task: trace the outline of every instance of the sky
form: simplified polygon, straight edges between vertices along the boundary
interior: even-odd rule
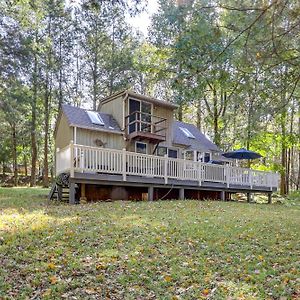
[[[146,10],[142,13],[132,18],[129,18],[128,21],[132,26],[136,28],[140,31],[146,36],[147,36],[148,32],[148,28],[150,25],[150,19],[153,14],[158,11],[158,1],[156,0],[148,0],[148,5],[146,8]]]

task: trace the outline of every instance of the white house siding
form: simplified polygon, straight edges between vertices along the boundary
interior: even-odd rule
[[[57,125],[57,130],[55,138],[55,147],[61,149],[65,147],[70,144],[70,142],[72,139],[72,129],[69,125],[67,121],[66,116],[63,114],[61,114],[61,116],[58,122],[59,122]]]

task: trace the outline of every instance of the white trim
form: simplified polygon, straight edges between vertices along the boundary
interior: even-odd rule
[[[128,98],[128,94],[127,91],[122,99],[122,111],[123,115],[122,124],[122,129],[124,132],[126,124],[125,120],[126,114],[126,110],[125,106],[126,105],[125,103],[127,98]]]
[[[98,131],[108,133],[112,133],[117,134],[124,135],[124,132],[118,131],[109,130],[104,128],[93,128],[88,126],[78,125],[71,124],[68,126],[73,127],[75,127],[88,130],[94,131]]]

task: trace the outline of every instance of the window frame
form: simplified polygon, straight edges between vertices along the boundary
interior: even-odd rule
[[[158,146],[156,150],[156,155],[162,157],[164,157],[167,153],[168,155],[168,147],[164,146]],[[164,148],[166,151],[164,155],[159,155],[158,150]]]
[[[178,159],[179,152],[178,149],[167,148],[167,153],[169,158]],[[171,157],[169,151],[173,151],[176,152],[176,157]]]
[[[184,127],[181,127],[180,125],[179,129],[184,133],[186,137],[193,139],[195,139],[195,137],[190,131],[190,130]]]
[[[148,144],[143,142],[137,141],[135,143],[135,153],[146,154],[148,154]],[[138,149],[137,144],[141,144],[145,145],[145,153],[141,152],[138,152],[137,149]]]
[[[86,111],[88,116],[90,120],[93,124],[98,125],[104,126],[105,124],[99,112],[94,111],[90,111],[88,110]],[[98,120],[98,121],[96,120],[97,118]]]
[[[128,97],[127,106],[128,110],[128,114],[126,115],[130,115],[130,100],[132,100],[138,102],[139,102],[139,112],[142,114],[140,114],[138,119],[136,120],[145,122],[151,125],[152,124],[153,111],[154,107],[153,103],[138,99],[137,99],[133,97]],[[150,116],[150,122],[146,121],[140,120],[142,118],[140,118],[144,112],[142,111],[142,107],[143,103],[145,103],[151,107],[150,111],[150,115],[149,113],[144,113],[147,114]],[[128,125],[128,133],[130,133],[140,131],[145,131],[142,125],[144,124],[145,125],[144,123],[135,123],[135,130],[131,132]],[[150,126],[150,131],[146,130],[148,132],[152,132],[153,129],[152,126]]]

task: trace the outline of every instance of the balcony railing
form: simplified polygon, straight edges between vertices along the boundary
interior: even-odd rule
[[[196,162],[180,159],[143,154],[121,150],[91,147],[87,146],[70,144],[70,145],[56,153],[56,175],[65,172],[69,172],[72,178],[75,172],[88,173],[118,174],[123,176],[123,180],[127,181],[127,175],[158,178],[163,178],[166,185],[169,179],[186,180],[197,181],[200,186],[204,182],[211,182],[222,183],[229,187],[233,185],[246,186],[251,189],[254,187],[262,187],[271,189],[278,187],[279,177],[277,173],[259,171],[246,168],[242,168],[206,163]]]
[[[138,111],[136,111],[125,117],[125,129],[127,136],[129,139],[137,137],[143,137],[151,139],[157,139],[161,141],[166,139],[166,119],[161,117]]]

